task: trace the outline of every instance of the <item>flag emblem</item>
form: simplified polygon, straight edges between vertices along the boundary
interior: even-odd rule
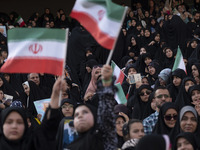
[[[105,13],[105,11],[103,10],[99,10],[98,15],[99,17],[99,21],[101,21]]]
[[[30,51],[34,54],[36,54],[41,51],[42,51],[43,48],[41,44],[38,44],[36,43],[29,46],[29,51]]]

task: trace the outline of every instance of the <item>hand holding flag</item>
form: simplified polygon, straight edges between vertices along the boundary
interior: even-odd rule
[[[172,70],[172,72],[178,68],[179,68],[185,71],[186,75],[187,73],[185,65],[181,51],[179,45],[178,47],[176,57]]]

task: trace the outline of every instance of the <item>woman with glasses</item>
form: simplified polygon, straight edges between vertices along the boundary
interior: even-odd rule
[[[142,85],[137,89],[135,91],[134,97],[129,99],[128,102],[129,108],[133,108],[131,109],[132,115],[132,117],[130,118],[142,120],[152,113],[152,111],[150,114],[146,114],[144,113],[147,109],[151,109],[151,103],[149,103],[149,96],[152,92],[153,91],[151,87],[148,85]]]
[[[173,143],[175,139],[175,138],[179,133],[186,132],[194,133],[197,137],[200,137],[199,132],[200,134],[200,123],[198,114],[194,107],[190,106],[185,106],[180,110],[177,121],[175,126],[170,134],[170,136],[172,144],[175,144]]]
[[[161,108],[159,113],[158,120],[153,130],[153,133],[158,134],[165,134],[169,135],[170,132],[174,127],[177,119],[178,111],[174,103],[170,102],[166,102],[168,103],[163,104]]]

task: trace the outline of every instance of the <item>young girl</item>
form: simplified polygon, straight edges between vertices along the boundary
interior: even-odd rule
[[[60,77],[55,83],[54,85],[52,94],[50,104],[47,110],[43,121],[41,126],[38,128],[36,130],[33,134],[29,132],[25,111],[23,108],[15,107],[11,107],[7,108],[2,112],[1,117],[1,124],[0,147],[1,150],[38,150],[47,149],[51,150],[55,149],[55,138],[60,119],[60,115],[58,103],[59,101],[59,95],[61,88],[62,81]]]
[[[66,147],[69,149],[76,150],[74,149],[81,150],[101,150],[116,149],[117,147],[117,137],[115,129],[115,123],[114,104],[115,106],[116,102],[114,99],[114,95],[116,90],[117,89],[113,86],[114,82],[112,79],[112,70],[110,66],[105,65],[102,69],[102,80],[98,82],[97,87],[97,94],[99,99],[98,108],[89,104],[82,104],[78,106],[75,110],[74,117],[74,126],[76,130],[79,134],[79,137],[69,145]]]
[[[140,139],[144,136],[144,130],[143,125],[141,120],[136,119],[133,119],[129,120],[129,121],[125,127],[124,125],[123,132],[128,134],[127,135],[128,140],[123,144],[122,149],[122,150],[134,148],[137,144]]]

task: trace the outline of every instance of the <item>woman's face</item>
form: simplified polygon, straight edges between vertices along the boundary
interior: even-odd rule
[[[94,126],[94,118],[92,113],[89,109],[89,108],[83,105],[84,106],[80,106],[75,110],[74,117],[74,126],[77,131],[81,133],[88,131],[88,130]]]
[[[147,17],[149,17],[149,12],[147,11],[145,11],[145,17],[149,18]]]
[[[146,54],[146,49],[142,47],[140,50],[140,55],[144,54],[145,52]]]
[[[171,58],[173,55],[173,53],[171,49],[166,49],[166,56],[167,58]]]
[[[149,85],[148,79],[146,78],[142,78],[142,84],[147,85]]]
[[[138,31],[141,31],[142,27],[141,25],[137,25],[136,28]]]
[[[134,37],[132,37],[131,40],[132,46],[135,46],[136,45],[136,41]]]
[[[198,90],[193,90],[192,93],[191,98],[194,104],[195,103],[199,103],[200,101],[200,91]]]
[[[131,18],[135,16],[134,15],[133,11],[131,11],[130,10],[129,15]]]
[[[10,80],[10,76],[7,74],[5,74],[4,77],[8,83]]]
[[[151,94],[151,91],[147,89],[142,89],[140,93],[139,92],[140,97],[143,102],[147,102],[150,94]]]
[[[189,80],[185,82],[185,89],[187,93],[188,91],[188,89],[195,84],[194,83],[194,82],[190,80]]]
[[[155,19],[152,19],[151,21],[151,25],[155,25],[156,23]]]
[[[155,68],[151,66],[148,66],[149,73],[150,75],[154,75],[156,72]]]
[[[130,75],[137,74],[137,70],[136,72],[135,68],[130,68],[128,71],[128,77]]]
[[[132,123],[130,126],[129,132],[130,138],[131,139],[141,139],[144,135],[144,129],[143,124],[139,122],[134,122],[136,123]]]
[[[177,150],[194,150],[192,144],[184,138],[182,137],[180,137],[177,141]]]
[[[137,21],[133,20],[132,19],[131,24],[134,28],[136,26],[136,22]]]
[[[62,108],[62,112],[65,117],[69,117],[73,116],[73,113],[74,109],[72,104],[68,103],[64,103],[61,107]]]
[[[169,128],[173,128],[175,125],[177,118],[177,111],[175,109],[171,108],[167,110],[164,116],[164,121],[165,123]]]
[[[118,117],[116,121],[116,131],[119,136],[123,136],[123,131],[122,133],[123,126],[125,122],[123,119],[124,118]]]
[[[152,59],[148,57],[146,57],[144,61],[147,67],[150,63],[151,61],[152,63]]]
[[[166,82],[161,78],[159,76],[159,81],[161,86],[166,86]]]
[[[3,83],[3,81],[0,77],[0,87],[2,87]]]
[[[3,125],[3,133],[5,137],[9,140],[12,140],[13,141],[21,139],[24,133],[25,127],[23,119],[20,114],[14,111],[10,113],[7,117]]]
[[[192,65],[192,73],[193,77],[195,77],[199,76],[199,72],[196,66],[194,65]]]
[[[191,46],[193,49],[197,47],[197,42],[195,41],[194,40],[191,44]]]
[[[160,34],[157,34],[155,37],[155,41],[160,42]]]
[[[185,132],[189,132],[194,133],[197,127],[197,119],[192,112],[186,112],[183,116],[180,123],[180,126],[184,133]]]
[[[29,87],[25,84],[23,84],[24,92],[25,92],[28,97],[30,93],[30,87]]]
[[[177,88],[181,83],[182,79],[176,76],[173,76],[173,83]]]
[[[150,31],[149,30],[145,30],[145,34],[144,32],[145,37],[150,37]]]

